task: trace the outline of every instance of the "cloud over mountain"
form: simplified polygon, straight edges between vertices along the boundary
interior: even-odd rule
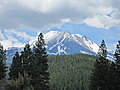
[[[26,43],[30,41],[31,40],[35,39],[35,37],[33,36],[31,36],[24,32],[20,32],[13,30],[8,30],[10,31],[6,30],[2,30],[1,32],[0,30],[0,42],[3,46],[4,44],[4,48],[7,49],[10,47],[23,47],[25,44]]]
[[[0,29],[13,29],[23,27],[28,27],[38,29],[42,29],[49,28],[53,26],[58,26],[64,23],[65,22],[81,23],[85,23],[91,26],[94,26],[100,28],[109,28],[113,26],[120,26],[120,18],[118,17],[120,13],[120,11],[119,0],[78,0],[0,0]],[[101,23],[100,24],[94,25],[90,23],[96,22],[96,19],[93,18],[97,18],[97,23]],[[113,23],[108,23],[111,22]]]

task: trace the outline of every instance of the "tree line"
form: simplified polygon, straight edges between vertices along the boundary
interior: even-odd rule
[[[118,41],[118,44],[116,46],[116,50],[114,55],[114,59],[116,60],[110,61],[112,60],[108,60],[107,55],[107,49],[105,43],[105,41],[103,40],[99,48],[98,55],[96,60],[94,64],[94,69],[92,70],[91,79],[90,77],[91,81],[90,90],[120,90],[120,41]]]
[[[25,45],[24,50],[19,54],[17,51],[13,58],[11,66],[8,71],[8,67],[6,65],[6,54],[4,49],[3,51],[3,46],[0,47],[0,76],[1,84],[0,82],[1,88],[1,89],[6,90],[49,90],[49,80],[48,63],[47,54],[45,50],[45,41],[44,41],[42,33],[40,33],[38,37],[38,39],[35,44],[33,48],[31,49],[30,45],[28,44]],[[6,74],[7,73],[9,74]]]

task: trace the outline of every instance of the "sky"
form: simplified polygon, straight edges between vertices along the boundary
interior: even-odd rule
[[[98,44],[100,44],[101,40],[104,38],[109,49],[114,49],[116,44],[119,39],[120,35],[120,0],[0,0],[0,30],[5,30],[9,32],[11,32],[11,30],[19,31],[28,33],[33,36],[34,36],[39,32],[43,32],[45,33],[51,30],[63,31],[73,33],[78,33],[86,36],[90,38],[90,39]]]

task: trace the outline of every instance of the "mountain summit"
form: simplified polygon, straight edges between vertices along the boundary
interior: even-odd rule
[[[85,36],[83,36],[79,34],[73,34],[66,32],[51,31],[45,34],[44,35],[45,40],[46,44],[47,53],[50,55],[62,55],[66,54],[66,55],[78,53],[82,53],[93,54],[97,53],[97,52],[99,48],[99,46],[95,43],[90,40],[90,39]],[[30,40],[30,45],[34,45],[35,41],[35,40],[31,41]]]
[[[88,38],[85,36],[83,36],[79,34],[73,34],[66,32],[51,31],[49,32],[44,35],[47,47],[47,50],[48,54],[56,55],[67,54],[82,53],[88,53],[90,54],[97,53],[97,52],[99,48],[99,46],[93,42]]]

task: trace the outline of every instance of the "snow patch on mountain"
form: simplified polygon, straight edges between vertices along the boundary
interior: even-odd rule
[[[48,48],[47,49],[48,53],[49,51],[51,52],[54,48],[54,50],[57,49],[55,54],[57,53],[59,54],[63,53],[66,54],[70,54],[68,50],[69,50],[76,45],[78,48],[82,46],[82,48],[84,48],[90,50],[92,52],[98,53],[97,52],[99,48],[99,46],[93,42],[88,38],[79,34],[71,34],[67,32],[50,31],[49,33],[48,31],[48,33],[44,35],[45,40]],[[70,43],[68,42],[72,42],[75,44]],[[75,53],[79,53],[81,52],[77,52]],[[72,45],[69,45],[70,44]]]

